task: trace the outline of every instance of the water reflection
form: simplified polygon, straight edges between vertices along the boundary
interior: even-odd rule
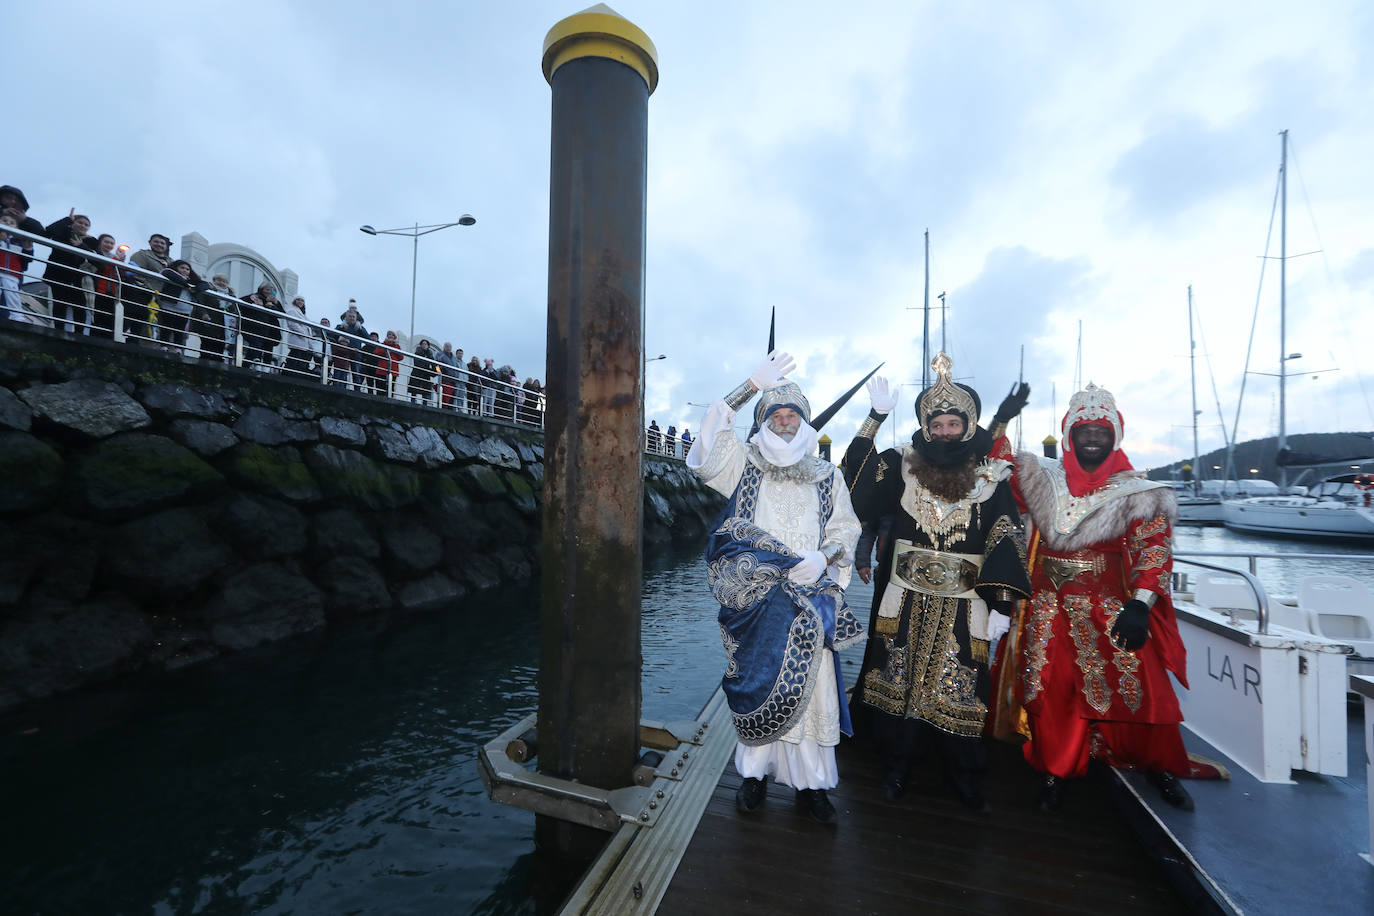
[[[1313,554],[1335,554],[1352,556],[1350,560],[1259,559],[1256,568],[1257,576],[1270,594],[1279,597],[1291,597],[1297,594],[1299,581],[1306,576],[1321,574],[1349,576],[1374,586],[1374,571],[1367,560],[1357,560],[1354,556],[1374,554],[1374,545],[1347,542],[1293,541],[1255,535],[1219,527],[1178,526],[1174,531],[1175,552],[1242,552],[1260,555]],[[1245,558],[1215,558],[1201,557],[1201,561],[1236,569],[1249,571],[1249,563]],[[1203,569],[1183,563],[1176,563],[1175,570],[1189,573],[1193,578]]]

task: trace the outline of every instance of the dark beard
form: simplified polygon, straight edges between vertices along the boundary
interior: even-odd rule
[[[946,467],[939,467],[923,461],[918,452],[912,451],[908,459],[908,470],[919,484],[935,496],[947,502],[953,503],[965,498],[973,491],[977,478],[976,470],[980,459],[972,455],[962,463]]]

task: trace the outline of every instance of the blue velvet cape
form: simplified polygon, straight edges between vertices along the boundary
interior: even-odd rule
[[[821,648],[840,649],[863,638],[863,629],[844,601],[843,590],[827,575],[810,585],[799,585],[788,579],[788,572],[801,558],[752,521],[762,475],[755,465],[746,461],[744,472],[707,544],[708,582],[720,607],[718,619],[727,656],[727,668],[722,684],[740,742],[751,746],[769,743],[792,728],[805,708],[819,676],[835,676],[842,733],[853,734],[837,654],[831,672],[820,671]],[[833,476],[816,483],[820,500],[820,522],[816,544],[820,543],[831,513]]]

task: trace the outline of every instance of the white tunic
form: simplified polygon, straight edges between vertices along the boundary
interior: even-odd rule
[[[738,743],[735,757],[736,769],[745,777],[773,776],[778,782],[800,789],[830,789],[839,783],[833,748],[840,739],[838,690],[832,651],[824,649],[817,660],[817,677],[809,701],[791,729],[771,743],[755,746]],[[842,589],[848,585],[852,572],[853,550],[862,527],[852,509],[843,475],[835,468],[832,479],[832,510],[823,535],[819,530],[820,508],[816,483],[790,480],[764,471],[753,521],[795,552],[818,550],[823,541],[837,541],[844,546],[844,554],[826,571]],[[722,399],[709,408],[699,434],[687,456],[686,463],[708,486],[728,497],[732,495],[749,460],[746,447],[733,430],[735,414]]]

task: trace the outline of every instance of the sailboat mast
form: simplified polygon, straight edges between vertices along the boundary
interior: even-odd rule
[[[1192,477],[1194,495],[1198,495],[1200,491],[1199,478],[1200,469],[1197,419],[1198,415],[1196,396],[1195,349],[1192,286],[1188,285],[1188,311],[1190,346],[1190,377],[1192,397],[1192,416],[1193,450]]]
[[[922,391],[929,387],[930,360],[929,349],[930,334],[929,271],[929,233],[928,228],[924,234],[924,255],[925,271],[923,305],[923,347],[922,370]]]
[[[1288,130],[1281,131],[1282,151],[1280,172],[1281,186],[1280,257],[1280,340],[1279,381],[1279,434],[1277,447],[1280,457],[1286,446],[1286,363],[1287,359],[1286,336],[1286,250],[1287,140]],[[1286,487],[1286,468],[1280,463],[1278,468],[1280,488]]]
[[[943,290],[938,296],[941,304],[941,352],[948,352],[946,342],[946,329],[947,311],[946,294]]]

